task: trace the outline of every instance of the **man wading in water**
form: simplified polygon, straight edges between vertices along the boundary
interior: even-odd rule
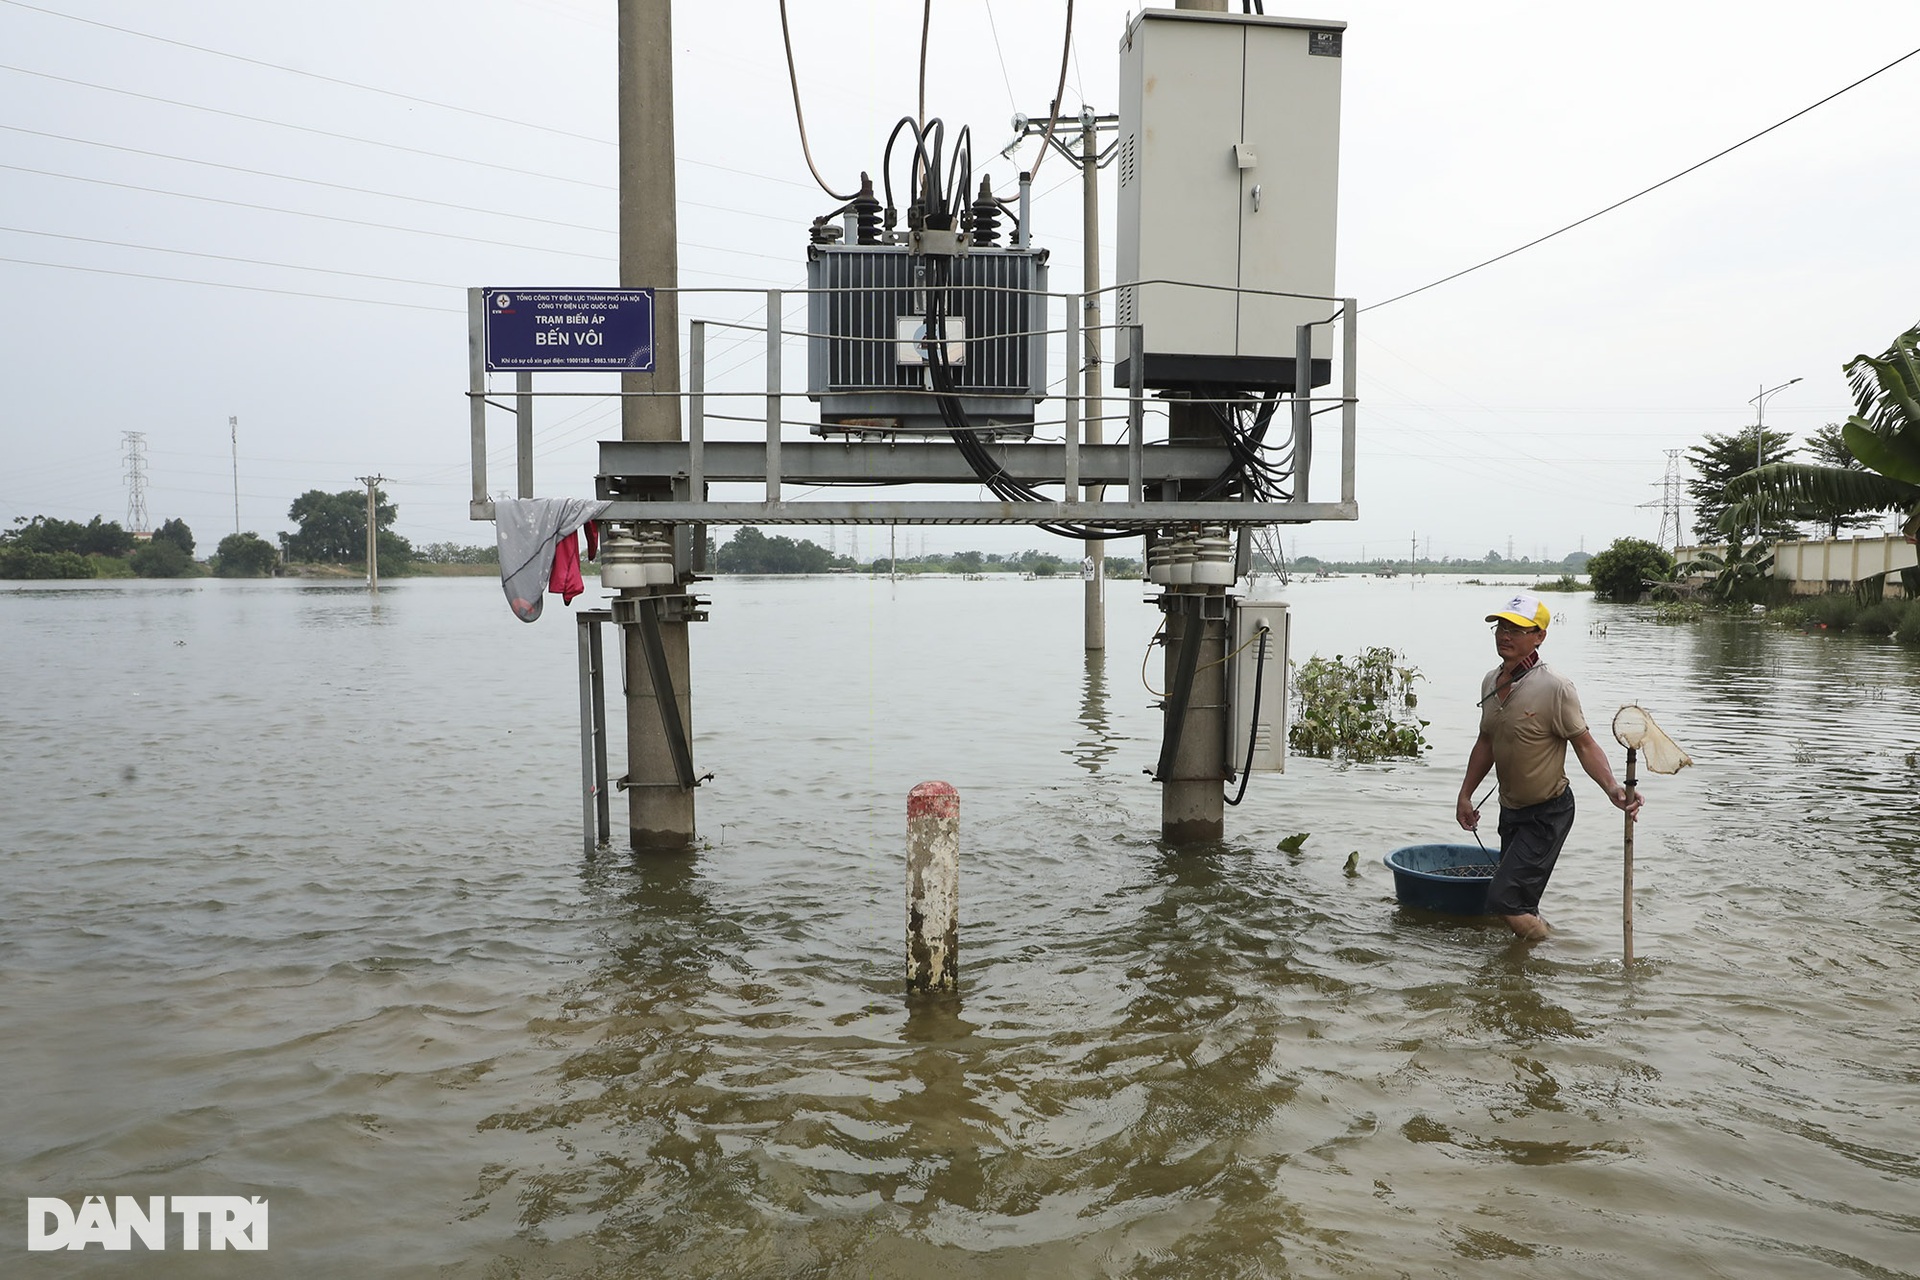
[[[1480,815],[1472,795],[1491,767],[1496,773],[1499,789],[1501,858],[1488,890],[1488,906],[1520,937],[1530,942],[1544,939],[1550,931],[1536,909],[1571,827],[1576,809],[1565,770],[1565,749],[1571,745],[1584,770],[1607,794],[1613,805],[1635,817],[1644,800],[1616,782],[1606,755],[1590,734],[1573,684],[1538,659],[1552,613],[1534,596],[1523,592],[1489,616],[1501,665],[1483,678],[1480,727],[1455,809],[1460,827],[1476,832]]]

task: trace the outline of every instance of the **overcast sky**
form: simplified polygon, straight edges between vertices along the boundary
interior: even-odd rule
[[[127,517],[123,432],[145,432],[149,517],[186,519],[205,553],[236,525],[229,417],[238,418],[238,525],[272,538],[296,495],[382,473],[414,543],[491,541],[491,526],[468,522],[465,287],[614,284],[615,22],[613,0],[341,0],[319,7],[218,0],[0,0],[0,373],[0,516]],[[1658,531],[1666,451],[1751,425],[1756,391],[1802,377],[1767,402],[1767,424],[1802,435],[1850,411],[1841,365],[1920,319],[1920,165],[1911,122],[1920,91],[1917,57],[1692,175],[1516,258],[1362,316],[1359,520],[1291,530],[1289,547],[1326,556],[1507,553],[1551,558]],[[1818,11],[1786,3],[1434,4],[1429,0],[1328,0],[1302,12],[1346,21],[1338,292],[1376,303],[1528,241],[1694,164],[1920,46],[1920,6],[1909,0],[1845,0]],[[807,176],[772,1],[675,6],[682,286],[753,290],[802,284],[807,222],[833,205]],[[915,108],[920,6],[904,0],[790,0],[814,158],[836,185],[877,167],[887,129]],[[935,0],[928,112],[973,128],[984,156],[1008,141],[1013,112],[1043,113],[1057,74],[1064,6],[1047,0]],[[610,402],[575,398],[540,405],[538,492],[590,496],[598,439],[619,434]],[[1126,4],[1080,0],[1065,102],[1112,112]],[[1035,227],[1059,289],[1078,287],[1082,249],[1077,175],[1056,156],[1041,167]],[[1032,530],[929,531],[928,547],[1011,549],[1054,541]],[[682,316],[747,316],[751,297],[719,293],[689,298]],[[751,341],[711,359],[747,387],[763,377]],[[492,487],[512,483],[510,421],[494,418]],[[1112,279],[1113,172],[1102,173],[1106,271]],[[995,188],[1011,189],[1016,163],[994,164]],[[549,374],[542,389],[596,386]]]

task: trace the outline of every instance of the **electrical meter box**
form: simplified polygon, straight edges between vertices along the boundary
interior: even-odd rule
[[[1283,772],[1287,748],[1289,614],[1286,602],[1236,600],[1230,620],[1228,699],[1232,740],[1229,767],[1236,771]]]
[[[1120,52],[1116,385],[1129,385],[1131,361],[1144,355],[1143,385],[1156,388],[1203,386],[1293,390],[1297,325],[1313,323],[1312,384],[1330,380],[1331,326],[1336,228],[1343,21],[1148,8],[1130,22]],[[1132,325],[1142,326],[1143,354],[1132,351]],[[1312,298],[1268,296],[1247,290],[1302,294]]]

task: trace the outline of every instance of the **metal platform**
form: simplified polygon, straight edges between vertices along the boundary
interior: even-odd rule
[[[1342,355],[1338,395],[1290,397],[1291,437],[1296,467],[1291,501],[1183,500],[1182,490],[1223,475],[1232,460],[1226,444],[1145,442],[1147,393],[1136,361],[1130,388],[1112,399],[1126,403],[1126,445],[1081,442],[1082,404],[1100,401],[1070,392],[1055,395],[1064,408],[1064,444],[988,439],[982,446],[1008,476],[1029,486],[1060,486],[1057,501],[877,499],[865,497],[789,500],[784,486],[930,485],[982,490],[985,485],[950,440],[903,439],[793,440],[784,439],[782,353],[781,290],[765,293],[765,392],[719,391],[707,386],[706,322],[690,323],[686,391],[674,393],[687,403],[686,441],[601,441],[596,492],[611,503],[606,519],[680,525],[1068,525],[1141,530],[1174,524],[1249,526],[1358,518],[1355,484],[1357,415],[1355,303],[1343,298],[1335,317]],[[493,505],[486,491],[486,386],[476,327],[470,371],[473,519],[492,519]],[[747,395],[764,402],[765,432],[763,440],[707,440],[707,401]],[[1339,495],[1336,501],[1313,501],[1308,493],[1317,414],[1339,413]],[[1063,333],[1067,351],[1079,350],[1082,295],[1065,295]],[[1311,385],[1310,326],[1301,326],[1295,343],[1298,384]],[[530,449],[530,379],[518,386],[521,449]],[[715,484],[750,485],[761,490],[758,499],[709,500]],[[1088,485],[1118,490],[1114,500],[1084,498]],[[530,490],[531,462],[522,457],[522,485]]]

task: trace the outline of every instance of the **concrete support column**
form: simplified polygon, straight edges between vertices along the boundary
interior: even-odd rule
[[[671,0],[618,0],[619,282],[622,288],[655,288],[654,372],[621,375],[623,393],[680,391],[677,242]],[[683,438],[678,395],[629,395],[622,401],[622,439],[672,441]]]
[[[1165,651],[1164,688],[1172,692],[1187,643],[1198,644],[1197,664],[1171,770],[1162,780],[1162,839],[1175,845],[1220,840],[1224,832],[1224,786],[1227,771],[1225,758],[1227,737],[1226,623],[1222,620],[1204,620],[1197,614],[1198,596],[1192,598],[1196,612],[1171,612],[1167,619],[1168,642]],[[1170,707],[1163,723],[1163,734],[1175,731]]]
[[[631,627],[623,627],[628,749],[627,799],[631,846],[637,850],[674,850],[688,847],[696,836],[694,791],[680,785],[645,648]],[[687,623],[662,620],[658,626],[667,669],[682,725],[691,744],[694,731],[690,685],[690,649]],[[647,595],[644,589],[623,594]]]
[[[681,439],[676,205],[671,0],[618,0],[619,144],[619,277],[622,288],[655,288],[653,373],[622,375],[622,439],[672,442]],[[628,634],[624,660],[627,694],[627,792],[630,835],[633,848],[668,850],[688,847],[695,838],[694,792],[680,784],[643,646]],[[668,674],[690,742],[692,732],[689,643],[686,621],[664,617],[658,626]],[[671,498],[670,488],[658,492],[627,495],[643,499]],[[638,588],[622,593],[629,596],[649,594]]]
[[[1170,769],[1162,776],[1162,839],[1179,845],[1221,839],[1224,827],[1224,784],[1227,776],[1226,689],[1226,624],[1223,618],[1205,621],[1199,614],[1200,593],[1217,598],[1225,593],[1223,587],[1196,588],[1167,618],[1166,687],[1170,695],[1189,639],[1200,648],[1184,719],[1177,727],[1178,748]],[[1212,406],[1174,401],[1169,404],[1169,435],[1171,442],[1217,442],[1221,437],[1211,421]],[[1164,719],[1163,735],[1176,732],[1170,707]]]

